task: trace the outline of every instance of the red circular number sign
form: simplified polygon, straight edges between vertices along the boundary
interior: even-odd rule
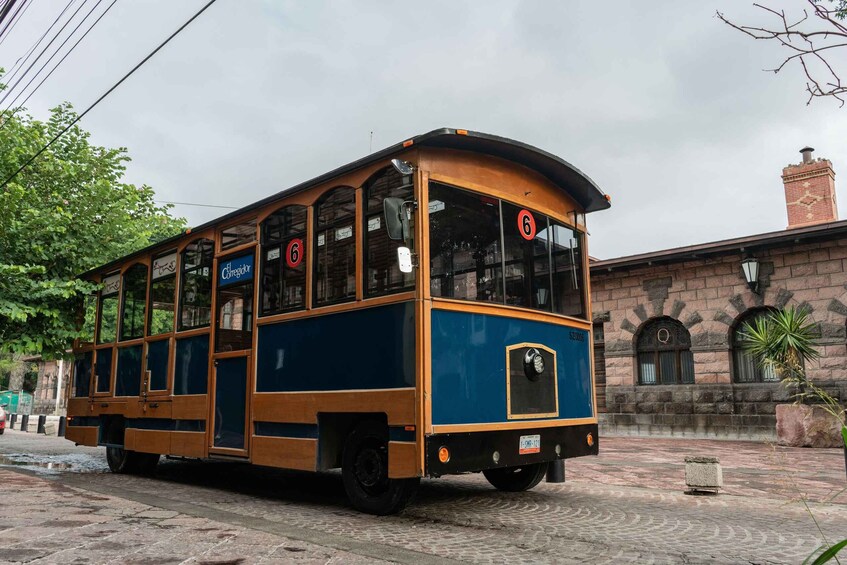
[[[517,221],[520,235],[526,240],[530,241],[533,240],[536,234],[536,224],[533,216],[531,212],[523,208],[518,214]]]
[[[286,263],[291,269],[296,267],[302,262],[303,248],[303,243],[302,239],[296,238],[289,242],[286,248]]]

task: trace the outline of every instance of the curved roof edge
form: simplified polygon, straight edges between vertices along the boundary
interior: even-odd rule
[[[594,181],[577,168],[557,156],[527,144],[506,138],[480,132],[450,128],[441,128],[407,139],[311,179],[288,188],[190,229],[199,232],[290,195],[303,191],[334,178],[416,147],[431,147],[461,150],[485,154],[509,160],[536,171],[564,190],[585,209],[586,213],[608,209],[611,205],[605,194]],[[112,267],[130,258],[177,241],[187,234],[181,233],[78,275],[84,276]]]

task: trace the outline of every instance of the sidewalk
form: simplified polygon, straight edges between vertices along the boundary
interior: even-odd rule
[[[580,482],[597,482],[602,484],[672,490],[679,492],[685,490],[684,471],[684,457],[691,455],[718,457],[722,466],[724,483],[723,493],[741,496],[760,497],[789,501],[804,498],[809,501],[847,504],[847,474],[845,468],[844,451],[840,449],[782,447],[762,442],[665,438],[623,437],[600,437],[600,456],[568,460],[566,464],[567,481]]]

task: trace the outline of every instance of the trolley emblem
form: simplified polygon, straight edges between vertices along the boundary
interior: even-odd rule
[[[532,241],[536,235],[536,224],[533,215],[529,210],[523,209],[518,214],[517,219],[519,231],[523,238],[528,241]]]
[[[286,248],[286,263],[288,267],[295,268],[302,262],[302,255],[303,241],[299,238],[295,238],[289,242]]]

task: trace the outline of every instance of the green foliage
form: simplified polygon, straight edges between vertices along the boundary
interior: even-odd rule
[[[84,296],[96,290],[95,285],[73,278],[78,274],[178,233],[185,227],[184,219],[170,217],[169,206],[156,206],[152,187],[121,182],[129,158],[125,148],[114,149],[91,145],[88,133],[75,125],[33,163],[0,190],[0,351],[51,356],[61,355],[80,334],[77,317]],[[37,121],[20,109],[0,119],[0,179],[5,179],[76,117],[70,104],[62,104],[52,110],[48,122]]]
[[[741,333],[741,346],[762,364],[772,366],[781,379],[805,379],[805,364],[818,358],[819,354],[814,345],[814,341],[817,336],[816,326],[810,321],[805,310],[792,307],[785,309],[777,310],[766,316],[757,318],[745,324]]]

